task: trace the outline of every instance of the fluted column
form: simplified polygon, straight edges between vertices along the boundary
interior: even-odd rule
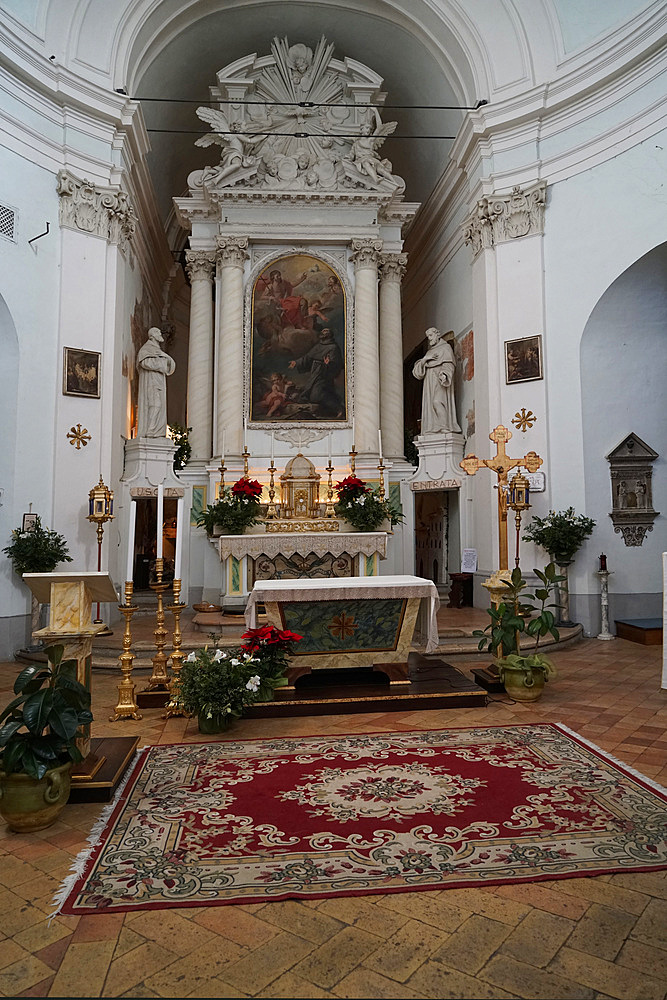
[[[188,363],[187,400],[187,424],[191,429],[189,440],[192,450],[191,461],[209,461],[212,452],[213,400],[213,314],[212,281],[215,264],[214,252],[194,251],[186,251],[186,269],[191,281],[190,325]]]
[[[247,256],[248,239],[244,237],[218,237],[216,244],[216,253],[220,275],[220,324],[218,345],[216,427],[217,453],[221,452],[224,429],[225,433],[225,451],[231,455],[240,455],[243,449],[243,395],[244,373],[243,340],[243,266]]]
[[[380,426],[380,401],[379,392],[380,384],[378,330],[378,263],[383,244],[382,239],[354,238],[351,245],[355,272],[355,287],[354,302],[355,394],[354,407],[356,447],[360,455],[378,455],[378,430]]]
[[[383,449],[387,457],[394,459],[404,458],[403,375],[402,321],[401,316],[401,283],[407,263],[407,253],[382,254],[381,260],[379,300],[380,411]]]

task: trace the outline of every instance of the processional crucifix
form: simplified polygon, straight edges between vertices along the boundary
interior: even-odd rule
[[[518,466],[523,466],[531,473],[535,473],[544,462],[533,450],[529,452],[521,459],[512,459],[507,455],[505,446],[513,434],[505,427],[499,424],[489,435],[489,439],[496,443],[496,455],[489,459],[480,459],[473,454],[467,456],[459,463],[468,475],[474,475],[481,467],[486,467],[497,474],[499,541],[499,570],[508,570],[507,502],[506,489],[508,485],[508,471]]]

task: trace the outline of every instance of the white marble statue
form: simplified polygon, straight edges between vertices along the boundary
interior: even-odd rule
[[[445,338],[447,334],[443,334],[436,328],[429,328],[426,332],[429,347],[423,358],[414,364],[412,375],[423,382],[421,433],[461,432],[456,415],[453,383],[456,364],[452,348]]]
[[[148,339],[138,352],[136,365],[139,376],[138,399],[138,437],[165,438],[167,426],[166,377],[175,371],[175,361],[159,347],[164,342],[161,332],[156,326],[148,330]]]

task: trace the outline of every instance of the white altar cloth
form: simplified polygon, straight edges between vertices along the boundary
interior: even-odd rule
[[[427,640],[426,653],[433,653],[438,645],[437,611],[440,605],[437,589],[432,581],[414,576],[393,576],[256,581],[249,597],[245,612],[246,625],[250,628],[257,627],[257,603],[291,601],[402,598],[418,597],[422,599],[422,608],[427,607],[425,632]]]

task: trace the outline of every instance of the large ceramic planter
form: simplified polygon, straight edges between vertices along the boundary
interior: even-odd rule
[[[235,715],[228,713],[214,714],[210,719],[204,715],[198,715],[198,726],[200,733],[207,735],[218,734],[227,731],[235,720]]]
[[[11,830],[21,833],[29,833],[47,828],[55,822],[66,804],[70,793],[72,762],[70,761],[56,768],[49,770],[41,780],[19,773],[7,774],[0,770],[0,812]]]
[[[506,691],[509,697],[518,702],[532,702],[538,699],[543,691],[545,682],[544,671],[532,668],[529,675],[522,668],[503,666],[500,670],[500,675]]]

